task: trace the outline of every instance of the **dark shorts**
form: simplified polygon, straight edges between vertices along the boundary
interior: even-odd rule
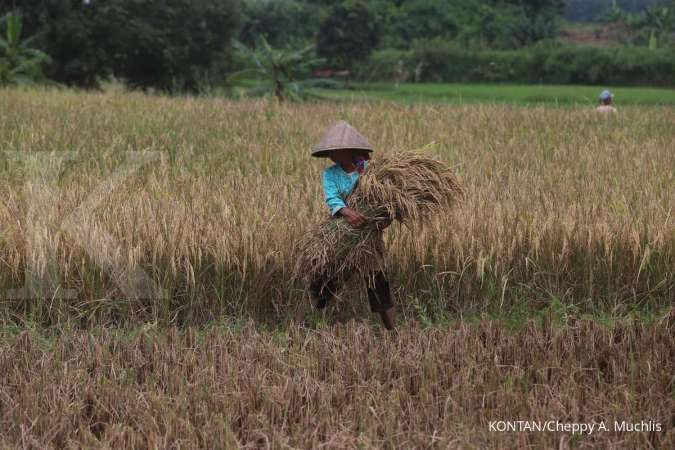
[[[365,278],[366,286],[369,304],[372,312],[384,312],[393,307],[389,283],[384,272],[379,271],[369,273]],[[316,306],[319,310],[325,308],[330,300],[336,293],[336,288],[335,283],[322,280],[318,280],[310,285],[310,291],[316,302]]]

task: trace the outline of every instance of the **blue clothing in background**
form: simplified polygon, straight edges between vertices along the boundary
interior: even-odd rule
[[[356,170],[350,173],[345,172],[338,163],[332,166],[324,169],[322,178],[325,200],[330,210],[331,215],[335,215],[340,209],[346,206],[345,202],[347,197],[352,191],[358,180],[360,173]],[[364,166],[367,167],[367,161]]]

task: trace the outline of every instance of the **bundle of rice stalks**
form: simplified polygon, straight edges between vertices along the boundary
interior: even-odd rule
[[[307,286],[318,285],[322,288],[328,285],[334,290],[349,280],[355,274],[365,275],[374,270],[381,268],[384,247],[381,232],[377,226],[379,222],[391,218],[405,224],[424,222],[443,208],[452,207],[462,198],[463,192],[451,170],[447,165],[420,152],[408,151],[384,156],[372,161],[347,200],[348,206],[357,210],[369,219],[368,225],[360,228],[352,228],[342,216],[326,219],[305,236],[298,245],[298,257],[295,268],[295,277],[305,281]]]

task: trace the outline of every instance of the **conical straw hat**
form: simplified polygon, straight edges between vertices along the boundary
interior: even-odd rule
[[[373,151],[373,148],[365,137],[361,134],[353,127],[344,121],[340,121],[325,133],[318,145],[312,147],[312,156],[319,157],[327,157],[329,151],[340,149],[360,149],[369,151]]]

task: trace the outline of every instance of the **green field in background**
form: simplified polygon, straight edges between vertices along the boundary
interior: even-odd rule
[[[592,106],[598,103],[599,93],[606,87],[598,86],[558,85],[521,85],[499,84],[401,84],[397,86],[391,83],[355,83],[349,89],[321,90],[324,96],[332,98],[343,98],[355,100],[368,99],[378,99],[409,103],[427,102],[450,103],[512,103],[524,105],[546,104],[551,105],[582,106]],[[609,87],[615,95],[615,104],[619,108],[623,105],[675,105],[675,89],[632,87]]]

